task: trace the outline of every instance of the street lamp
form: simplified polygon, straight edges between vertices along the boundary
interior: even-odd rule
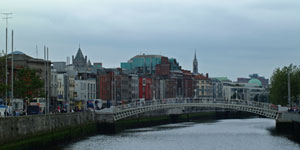
[[[291,96],[291,91],[290,78],[290,70],[288,70],[288,104],[290,105],[290,109],[292,109]]]
[[[6,20],[6,40],[5,55],[5,84],[7,87],[8,83],[8,71],[7,60],[7,56],[8,40],[8,19],[9,19],[13,18],[8,16],[12,15],[12,13],[2,13],[2,15],[6,16],[2,18]],[[6,86],[5,91],[5,105],[8,106],[8,100],[7,96],[8,98],[7,90],[8,90]]]

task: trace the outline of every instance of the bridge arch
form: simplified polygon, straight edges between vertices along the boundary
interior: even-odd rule
[[[166,109],[170,109],[186,107],[190,107],[211,108],[218,108],[235,110],[247,112],[267,117],[273,119],[277,119],[280,114],[280,112],[273,108],[272,108],[270,104],[253,102],[239,101],[226,102],[226,101],[219,102],[209,101],[195,101],[195,100],[188,102],[190,101],[183,100],[177,101],[179,100],[173,100],[168,102],[160,101],[153,101],[147,104],[140,104],[132,106],[120,106],[115,108],[113,112],[113,117],[115,121],[116,121],[130,117],[138,114],[159,110]]]

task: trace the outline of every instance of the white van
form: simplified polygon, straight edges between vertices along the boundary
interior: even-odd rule
[[[281,112],[288,112],[289,108],[288,107],[284,107],[280,105],[278,105],[278,111]]]
[[[11,101],[12,111],[16,113],[16,115],[19,114],[23,114],[23,99],[14,99]]]
[[[5,113],[7,109],[7,106],[1,105],[0,106],[0,117],[5,117]]]

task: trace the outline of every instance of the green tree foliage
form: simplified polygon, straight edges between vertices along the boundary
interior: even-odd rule
[[[291,64],[291,65],[283,67],[282,69],[279,68],[275,69],[271,78],[270,101],[274,104],[287,105],[288,103],[288,72],[290,72],[291,88],[291,97],[293,102],[295,102],[299,100],[300,92],[300,68],[296,66]]]
[[[36,73],[36,71],[28,68],[24,68],[19,70],[17,70],[17,74],[14,79],[14,97],[21,98],[28,98],[39,97],[44,95],[43,91],[43,87],[44,83]],[[10,86],[10,84],[8,85],[5,84],[5,57],[0,57],[0,97],[4,98],[5,96],[6,89],[7,89],[9,93],[11,91]]]
[[[16,80],[14,83],[14,89],[16,97],[22,98],[26,98],[30,99],[34,97],[38,97],[43,96],[43,87],[44,83],[36,73],[36,71],[28,68],[24,68],[19,71],[18,72],[16,79]]]

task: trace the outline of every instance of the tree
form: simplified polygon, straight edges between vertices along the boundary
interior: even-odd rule
[[[270,98],[271,102],[274,104],[287,105],[288,103],[288,72],[290,72],[291,93],[292,101],[296,102],[298,99],[300,92],[300,68],[296,66],[291,64],[291,65],[283,67],[282,69],[279,68],[275,69],[271,78]]]
[[[9,85],[6,85],[5,80],[6,79],[5,74],[5,57],[0,57],[0,95],[3,99],[4,98],[6,93],[6,89],[9,89]]]
[[[43,87],[44,83],[36,73],[36,71],[28,68],[24,68],[19,71],[17,75],[16,80],[14,83],[14,89],[16,97],[23,98],[31,99],[34,97],[39,97],[44,96],[43,89]]]

